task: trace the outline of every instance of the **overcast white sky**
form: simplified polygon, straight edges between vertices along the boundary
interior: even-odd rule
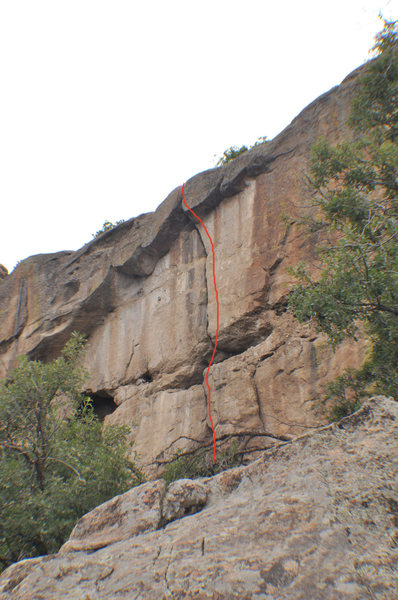
[[[17,261],[30,255],[79,248],[108,220],[126,219],[155,209],[170,191],[195,174],[215,165],[214,155],[219,155],[230,145],[253,144],[259,136],[275,137],[309,102],[341,81],[349,72],[367,60],[375,33],[381,29],[379,11],[387,18],[398,18],[398,0],[202,0],[196,3],[191,0],[0,0],[0,260],[10,271]]]

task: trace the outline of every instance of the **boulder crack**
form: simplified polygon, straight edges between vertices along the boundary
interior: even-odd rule
[[[162,550],[162,546],[160,545],[156,555],[154,559],[153,560],[153,565],[155,565],[156,561],[157,561],[160,555]]]
[[[168,488],[167,482],[163,489],[160,493],[159,504],[159,520],[158,525],[156,529],[159,530],[164,528],[167,523],[164,517],[164,504]],[[160,547],[158,555],[159,556],[161,551],[161,547]]]
[[[168,577],[168,573],[171,563],[172,559],[173,547],[174,547],[172,544],[170,551],[170,556],[164,575],[164,581],[167,591],[172,598],[174,595],[169,586],[169,583],[167,577]]]

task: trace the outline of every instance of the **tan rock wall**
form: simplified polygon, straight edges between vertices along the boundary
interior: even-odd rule
[[[203,357],[211,348],[206,329],[206,313],[207,293],[205,275],[205,251],[196,230],[183,231],[168,253],[158,261],[150,277],[121,282],[119,286],[120,304],[106,318],[103,324],[96,328],[89,340],[86,365],[91,376],[87,386],[93,390],[103,389],[116,390],[119,386],[133,382],[144,376],[164,382],[165,387],[180,387],[196,376],[197,381],[201,380],[201,373],[205,361]],[[126,287],[122,292],[123,282]],[[122,274],[118,277],[126,279]]]
[[[126,222],[85,245],[80,251],[30,257],[0,282],[0,377],[4,377],[21,353],[45,360],[56,357],[73,330],[82,331],[89,337],[85,364],[90,374],[85,391],[113,396],[117,409],[105,422],[129,424],[142,464],[149,464],[167,448],[190,447],[190,439],[210,440],[204,373],[211,355],[216,329],[216,313],[211,247],[202,228],[182,204],[181,188],[176,188],[156,210]],[[364,355],[364,345],[344,345],[335,355],[313,331],[299,325],[286,310],[287,296],[293,282],[286,268],[302,260],[314,262],[317,236],[307,237],[294,226],[287,227],[282,216],[295,217],[309,211],[309,193],[305,179],[312,144],[323,134],[334,142],[349,135],[345,124],[356,83],[356,72],[338,86],[312,103],[274,140],[250,150],[226,166],[196,175],[185,184],[186,201],[202,218],[214,242],[216,259],[215,267],[220,305],[219,345],[211,371],[212,407],[217,434],[264,431],[274,434],[295,434],[320,421],[316,406],[325,384],[345,367],[359,365]]]
[[[203,440],[207,438],[208,434],[206,397],[202,385],[195,385],[186,390],[167,390],[155,392],[152,385],[142,385],[140,386],[125,386],[118,389],[116,396],[118,402],[123,396],[123,402],[114,413],[105,418],[106,424],[128,424],[131,428],[131,434],[130,438],[134,443],[131,458],[135,458],[137,453],[140,464],[145,464],[147,474],[156,473],[156,464],[150,464],[166,450],[165,457],[173,455],[179,449],[185,450],[192,447],[192,440]]]

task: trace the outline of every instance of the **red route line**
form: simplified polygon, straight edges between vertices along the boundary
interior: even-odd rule
[[[215,253],[213,241],[206,227],[200,218],[188,205],[185,199],[184,187],[185,183],[182,186],[182,191],[183,201],[188,210],[199,220],[209,239],[212,250],[212,255],[213,277],[216,300],[217,314],[217,318],[216,333],[213,352],[206,373],[206,383],[208,390],[208,413],[212,431],[213,433],[213,463],[215,462],[216,446],[216,436],[211,413],[211,391],[208,379],[209,372],[214,358],[217,346],[219,330],[219,303],[215,272]]]

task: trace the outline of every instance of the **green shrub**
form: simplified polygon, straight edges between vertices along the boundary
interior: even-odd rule
[[[239,147],[235,146],[232,146],[224,151],[222,156],[221,156],[216,164],[216,166],[220,166],[224,165],[228,163],[247,151],[248,147],[244,145],[244,146]]]
[[[344,373],[328,384],[325,400],[332,405],[330,410],[326,413],[329,421],[332,422],[340,419],[354,412],[360,408],[363,397],[366,396],[366,383],[363,371],[352,369],[346,369]]]
[[[90,400],[82,396],[80,390],[86,374],[80,365],[84,346],[84,338],[74,333],[59,358],[47,364],[22,357],[7,379],[0,382],[0,562],[3,568],[23,558],[56,552],[67,538],[78,519],[99,504],[142,482],[143,478],[133,463],[125,457],[130,446],[127,442],[128,428],[116,426],[103,428],[93,412]],[[60,393],[72,403],[73,409],[68,418],[62,417],[58,402]]]
[[[233,160],[244,153],[250,149],[266,142],[267,140],[266,136],[258,138],[254,145],[248,147],[244,145],[240,147],[232,146],[224,151],[222,156],[221,156],[215,166],[221,166],[226,164]]]
[[[125,222],[124,219],[120,219],[122,220],[117,221],[114,223],[108,222],[110,221],[105,221],[101,229],[99,230],[94,234],[92,234],[92,238],[95,239],[99,237],[105,233],[106,232],[111,230],[117,226]]]
[[[324,240],[318,247],[320,276],[313,278],[306,265],[302,264],[291,270],[299,281],[290,295],[289,304],[295,316],[302,322],[312,321],[317,329],[325,333],[334,347],[347,338],[356,339],[364,331],[370,342],[370,348],[364,365],[356,372],[347,372],[333,384],[329,391],[336,399],[335,417],[339,417],[356,408],[360,401],[359,390],[363,396],[369,391],[398,397],[398,179],[398,29],[397,22],[385,22],[383,30],[376,38],[375,50],[379,57],[369,63],[359,82],[358,91],[353,101],[349,123],[354,129],[355,141],[331,145],[324,139],[314,146],[309,180],[312,186],[311,202],[316,210],[315,215],[298,222],[306,227],[307,232],[322,231]],[[344,398],[344,387],[349,394]]]

